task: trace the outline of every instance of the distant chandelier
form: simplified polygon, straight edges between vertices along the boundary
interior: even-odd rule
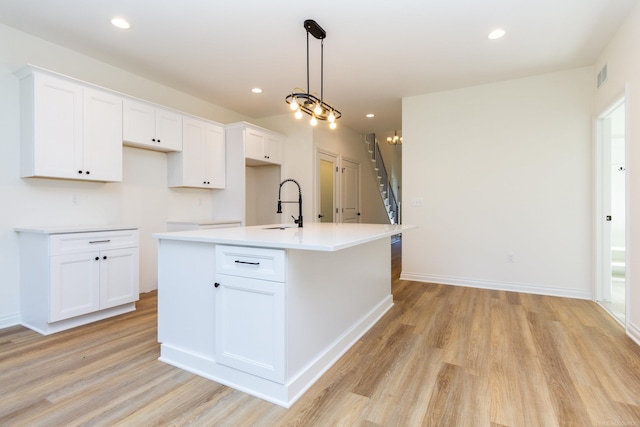
[[[387,142],[391,145],[403,144],[402,143],[402,137],[398,137],[397,132],[398,131],[394,131],[394,136],[392,137],[387,137]]]
[[[295,88],[292,93],[285,98],[292,111],[295,111],[295,117],[300,120],[303,116],[303,112],[311,116],[310,125],[316,126],[318,120],[329,121],[331,130],[336,128],[336,121],[340,118],[342,113],[323,100],[323,53],[324,39],[327,33],[313,20],[305,20],[304,24],[307,34],[307,92],[300,88]],[[310,32],[316,39],[321,39],[321,74],[320,97],[319,99],[316,94],[311,94],[309,88],[309,36]]]

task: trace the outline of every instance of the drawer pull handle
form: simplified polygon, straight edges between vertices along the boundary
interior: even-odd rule
[[[235,263],[241,264],[256,265],[260,265],[260,262],[252,262],[237,260],[235,260]]]
[[[108,239],[110,240],[105,240],[93,241],[89,241],[90,244],[101,243],[108,243],[112,240]]]

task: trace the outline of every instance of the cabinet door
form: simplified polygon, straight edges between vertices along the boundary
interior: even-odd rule
[[[264,142],[264,149],[265,155],[268,161],[275,164],[281,164],[282,161],[281,156],[281,147],[282,145],[280,139],[271,136],[267,136]]]
[[[171,111],[162,109],[156,109],[155,124],[155,136],[158,149],[164,151],[181,151],[183,147],[182,134],[182,128],[183,124],[181,115]]]
[[[247,158],[259,160],[264,160],[264,136],[260,133],[251,129],[247,129],[245,139],[245,157]]]
[[[100,290],[100,261],[99,252],[87,252],[74,254],[54,256],[50,257],[50,296],[49,323],[81,315],[99,310],[100,306],[99,294]]]
[[[160,239],[158,251],[158,341],[173,347],[183,349],[211,360],[215,358],[214,300],[215,264],[215,245],[210,243],[192,242]]]
[[[226,167],[225,148],[224,129],[220,126],[208,123],[205,129],[205,136],[202,148],[203,171],[203,175],[207,183],[207,187],[220,189],[224,189],[226,182]]]
[[[36,74],[34,78],[34,83],[33,164],[28,170],[23,171],[23,176],[37,176],[61,178],[76,178],[84,173],[83,164],[82,122],[82,87],[73,83],[47,76]]]
[[[139,252],[138,248],[125,248],[127,249],[109,250],[100,252],[100,309],[108,308],[132,302],[139,299]]]
[[[216,279],[215,306],[215,340],[216,362],[257,376],[283,384],[285,380],[285,324],[284,283],[217,274]]]
[[[122,181],[122,99],[111,94],[91,89],[84,89],[83,115],[84,167],[85,173],[84,178],[101,181]]]
[[[206,182],[203,170],[203,155],[201,151],[205,138],[205,125],[203,121],[193,119],[189,118],[185,118],[183,125],[183,147],[181,153],[171,154],[170,168],[175,168],[179,172],[169,171],[178,175],[174,182],[170,182],[170,185],[193,187],[206,187]]]
[[[123,100],[123,141],[145,146],[155,146],[155,108],[151,105],[130,100]]]

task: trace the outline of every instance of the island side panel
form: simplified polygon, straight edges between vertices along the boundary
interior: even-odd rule
[[[337,357],[343,353],[381,317],[393,304],[391,292],[391,257],[390,238],[387,237],[349,248],[332,252],[289,250],[287,285],[288,365],[288,379],[293,381],[302,376],[301,382],[311,381],[319,373],[324,372]]]
[[[173,348],[208,359],[213,360],[215,355],[214,338],[215,247],[214,243],[205,243],[160,239],[158,250],[158,341]]]

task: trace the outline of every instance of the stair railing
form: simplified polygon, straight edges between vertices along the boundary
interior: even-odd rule
[[[369,150],[375,173],[379,181],[380,193],[387,210],[389,217],[391,223],[399,223],[400,216],[398,200],[393,190],[389,177],[375,134],[367,134],[365,137],[365,141],[369,146]]]

